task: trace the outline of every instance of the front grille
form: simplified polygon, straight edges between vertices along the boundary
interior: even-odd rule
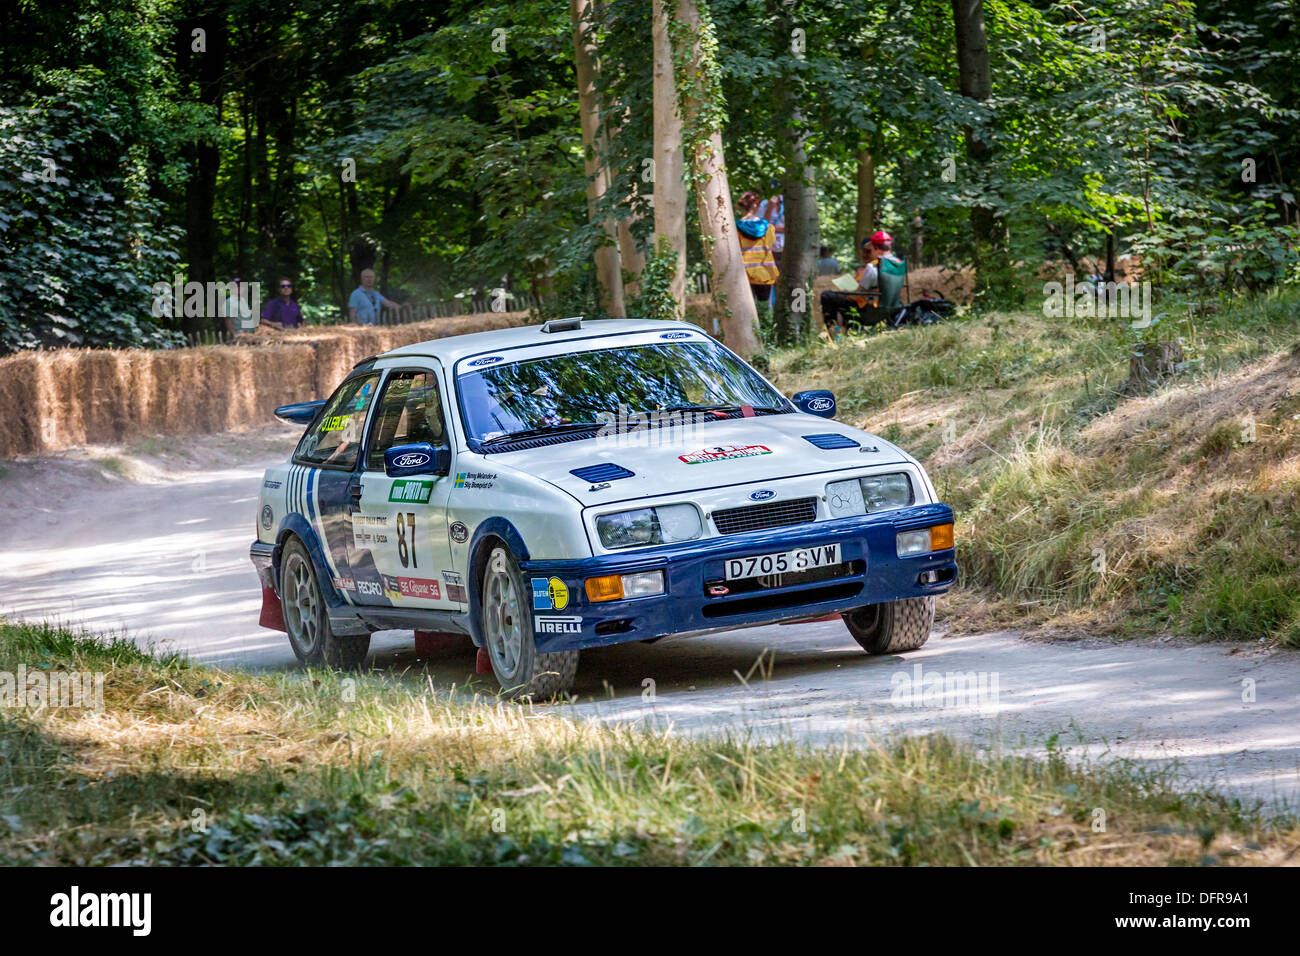
[[[726,509],[715,510],[711,516],[719,533],[726,535],[742,533],[764,529],[792,526],[813,522],[816,516],[816,496]]]

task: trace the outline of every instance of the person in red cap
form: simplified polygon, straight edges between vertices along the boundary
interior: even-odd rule
[[[895,262],[901,262],[892,252],[892,236],[883,231],[878,231],[862,241],[860,249],[861,266],[853,273],[857,283],[857,290],[846,292],[835,290],[824,291],[820,297],[823,319],[832,338],[837,337],[849,320],[860,324],[864,318],[863,311],[869,302],[869,291],[878,287],[878,265],[881,260],[887,258]]]

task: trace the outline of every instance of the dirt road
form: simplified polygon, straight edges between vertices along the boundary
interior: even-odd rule
[[[1222,645],[1174,646],[1029,641],[1009,632],[935,639],[907,657],[867,658],[838,621],[760,628],[586,652],[581,664],[573,714],[597,720],[670,723],[680,732],[731,730],[765,737],[788,736],[833,745],[867,746],[897,733],[948,732],[988,748],[1040,752],[1051,743],[1077,758],[1129,760],[1157,772],[1172,772],[1184,783],[1211,784],[1234,795],[1273,803],[1300,802],[1300,655]],[[0,485],[6,507],[0,515],[0,615],[75,623],[97,632],[125,631],[140,642],[219,666],[271,669],[294,665],[285,636],[258,628],[259,591],[247,555],[261,470],[287,455],[297,430],[279,429],[125,450],[90,450],[43,461],[7,463]],[[376,634],[372,658],[377,667],[421,667],[443,686],[473,679],[473,650],[456,648],[424,661],[413,654],[409,632]]]

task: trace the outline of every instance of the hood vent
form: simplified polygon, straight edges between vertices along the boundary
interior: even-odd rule
[[[582,480],[593,483],[607,482],[634,476],[634,472],[613,463],[601,463],[571,470],[570,473]]]
[[[801,436],[806,440],[817,447],[823,449],[839,449],[859,447],[860,443],[852,438],[847,436],[835,433],[824,433]]]

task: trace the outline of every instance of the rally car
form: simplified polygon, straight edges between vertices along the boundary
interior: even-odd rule
[[[677,322],[567,319],[519,328],[448,337],[400,348],[360,362],[327,399],[277,408],[279,418],[309,425],[289,461],[265,471],[251,556],[263,590],[262,625],[284,630],[299,660],[343,668],[363,663],[375,630],[406,629],[469,635],[508,696],[552,697],[572,686],[581,649],[752,625],[840,616],[863,649],[879,655],[915,649],[928,639],[937,596],[955,581],[953,515],[918,462],[888,441],[833,421],[837,403],[829,390],[803,391],[788,399],[743,360],[696,327]]]

